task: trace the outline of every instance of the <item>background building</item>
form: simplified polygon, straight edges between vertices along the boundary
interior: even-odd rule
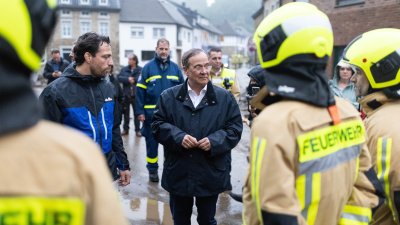
[[[331,22],[334,34],[334,48],[332,56],[327,69],[329,75],[332,76],[334,65],[336,65],[341,56],[345,46],[353,39],[359,35],[367,31],[379,28],[400,28],[400,4],[399,0],[386,0],[382,1],[370,0],[304,0],[301,2],[307,2],[312,3],[327,14]],[[260,9],[251,16],[253,17],[255,28],[258,26],[262,19],[278,7],[284,4],[296,1],[290,0],[262,0]]]
[[[119,18],[120,4],[119,0],[57,0],[59,8],[60,8],[58,21],[52,37],[46,50],[45,58],[47,61],[47,56],[50,55],[50,50],[57,47],[60,51],[64,59],[70,60],[68,56],[72,49],[73,43],[81,34],[92,31],[108,36],[110,36],[114,63],[118,68],[119,64],[118,53],[119,45],[118,36],[119,32],[118,30]]]

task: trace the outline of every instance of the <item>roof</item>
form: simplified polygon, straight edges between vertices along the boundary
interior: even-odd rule
[[[191,8],[186,7],[186,4],[182,3],[183,4],[179,4],[173,1],[168,0],[168,1],[171,5],[175,6],[180,15],[181,15],[186,19],[187,23],[191,25],[192,28],[204,29],[212,33],[218,34],[222,34],[221,33],[218,28],[216,28],[210,21],[208,24],[200,23],[198,22],[198,18],[200,18],[209,21],[208,18],[207,18],[200,14],[195,10],[189,9]]]
[[[244,28],[236,26],[234,26],[230,23],[228,21],[224,20],[224,23],[218,26],[223,35],[228,36],[234,36],[245,37],[249,35],[249,32],[244,29]]]
[[[95,11],[120,11],[120,0],[108,0],[108,5],[101,5],[99,4],[99,0],[89,0],[89,4],[88,5],[84,5],[80,4],[80,0],[70,0],[69,4],[62,3],[61,0],[57,0],[58,4],[58,7],[61,9],[82,10]]]
[[[147,23],[153,23],[174,24],[178,23],[174,20],[163,6],[159,0],[121,0],[120,22],[124,22]]]
[[[163,6],[170,16],[174,19],[176,23],[182,26],[184,26],[188,28],[192,28],[191,24],[187,21],[187,20],[181,13],[175,4],[174,4],[169,1],[161,1],[162,6]]]

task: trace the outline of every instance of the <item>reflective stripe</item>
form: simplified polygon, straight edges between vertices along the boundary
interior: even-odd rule
[[[96,143],[96,132],[92,122],[92,118],[89,110],[88,112],[89,122],[92,129],[93,135],[93,139]]]
[[[158,155],[157,157],[153,158],[146,157],[147,162],[150,163],[157,163],[158,159]]]
[[[14,22],[5,22],[1,24],[0,29],[0,34],[1,38],[6,40],[10,44],[12,49],[16,53],[18,58],[26,66],[33,71],[39,70],[41,58],[32,47],[32,25],[31,20],[30,13],[26,4],[25,1],[17,1],[7,1],[7,4],[3,4],[0,10],[0,14],[6,18],[11,18],[8,20]],[[51,4],[48,6],[55,7]]]
[[[259,197],[260,185],[260,179],[261,167],[266,146],[266,140],[258,137],[254,137],[252,141],[252,153],[251,172],[252,170],[251,177],[251,183],[252,197],[256,204],[257,213],[259,221],[263,222],[262,218],[261,207],[261,201]]]
[[[167,75],[166,78],[172,80],[179,80],[179,77],[175,75]]]
[[[323,27],[329,30],[329,31],[333,31],[330,23],[327,17],[322,17],[319,15],[304,15],[306,16],[301,16],[290,18],[283,22],[281,26],[286,35],[287,36],[291,36],[290,35],[303,29],[311,28],[316,27]],[[302,22],[300,23],[297,21],[301,20]]]
[[[85,205],[82,200],[77,198],[45,197],[4,197],[0,199],[0,224],[58,224],[79,225],[83,225],[85,222]]]
[[[352,121],[339,123],[338,125],[331,126],[309,132],[301,135],[297,137],[297,141],[299,148],[299,161],[302,163],[324,157],[334,153],[337,151],[354,146],[365,142],[365,131],[361,120],[354,120]]]
[[[143,84],[139,83],[138,82],[137,87],[140,87],[144,89],[148,89],[146,88],[148,87]]]
[[[299,173],[302,174],[310,173],[321,172],[328,170],[342,163],[344,163],[354,159],[357,159],[361,151],[361,145],[357,145],[355,146],[349,147],[333,153],[327,156],[300,164],[299,169]]]
[[[156,105],[144,105],[144,108],[147,109],[152,109],[156,108]]]
[[[104,114],[104,112],[103,107],[101,110],[102,120],[105,132],[105,140],[107,140],[108,133],[107,129],[107,125],[105,121]]]
[[[152,76],[145,80],[146,84],[147,83],[153,80],[160,79],[163,77],[160,75],[155,75],[153,76]]]
[[[396,218],[396,216],[393,210],[393,204],[391,198],[389,175],[391,165],[390,160],[391,162],[391,154],[392,138],[378,138],[377,149],[377,163],[376,161],[377,169],[377,176],[381,184],[384,189],[386,196],[386,200],[394,218]]]
[[[347,205],[345,205],[339,222],[339,225],[368,225],[371,219],[371,217],[372,213],[370,208],[357,206]]]
[[[307,220],[307,224],[314,224],[317,216],[320,199],[321,185],[321,173],[315,173],[313,174],[306,174],[299,176],[296,180],[296,190],[302,210],[302,216]]]

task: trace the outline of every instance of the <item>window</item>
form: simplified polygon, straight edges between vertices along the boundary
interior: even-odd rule
[[[106,21],[102,21],[100,22],[99,23],[99,34],[106,36],[109,36],[109,23]]]
[[[153,39],[158,39],[162,37],[165,37],[165,28],[153,28]]]
[[[72,22],[68,20],[61,20],[61,37],[64,38],[71,38],[72,36]]]
[[[70,10],[62,10],[61,13],[61,17],[71,17],[71,14]]]
[[[60,3],[63,4],[71,4],[70,0],[61,0]]]
[[[90,12],[88,11],[81,11],[81,12],[80,16],[83,17],[90,17]]]
[[[128,58],[128,54],[129,55],[134,53],[134,50],[125,50],[124,53],[125,58]]]
[[[80,4],[83,5],[89,5],[90,4],[90,0],[80,0]]]
[[[136,27],[132,26],[131,29],[131,38],[144,38],[144,28],[142,27]]]
[[[191,42],[191,33],[188,33],[188,42]]]
[[[155,51],[142,51],[141,54],[141,59],[142,61],[146,61],[150,60],[154,58]]]
[[[62,58],[68,61],[72,61],[71,60],[69,56],[72,50],[72,47],[62,47],[60,53],[61,51],[61,54]]]
[[[364,3],[364,0],[337,0],[336,2],[337,6],[344,6],[356,4]]]
[[[99,12],[99,17],[104,18],[108,18],[109,16],[110,15],[106,12]]]
[[[81,21],[80,24],[80,34],[83,34],[91,31],[91,26],[90,21]]]
[[[99,5],[104,6],[108,5],[108,0],[99,0]]]

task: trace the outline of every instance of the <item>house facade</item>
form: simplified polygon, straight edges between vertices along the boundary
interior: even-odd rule
[[[64,59],[70,60],[68,56],[72,49],[74,43],[80,35],[84,34],[84,33],[93,31],[103,35],[110,36],[111,44],[113,52],[114,65],[118,67],[119,58],[118,55],[119,43],[118,36],[119,32],[118,30],[120,5],[119,0],[58,0],[59,14],[58,22],[52,37],[46,49],[45,59],[50,57],[49,53],[51,49],[55,48],[59,49]]]
[[[400,4],[398,0],[387,0],[383,1],[369,0],[303,0],[300,2],[308,2],[315,5],[321,10],[327,14],[331,22],[334,35],[334,49],[327,70],[330,77],[332,75],[335,66],[339,60],[346,45],[357,36],[367,31],[379,28],[400,28]],[[272,12],[278,2],[278,6],[291,2],[295,2],[295,0],[263,0],[260,9],[253,14],[255,29],[266,15]]]

